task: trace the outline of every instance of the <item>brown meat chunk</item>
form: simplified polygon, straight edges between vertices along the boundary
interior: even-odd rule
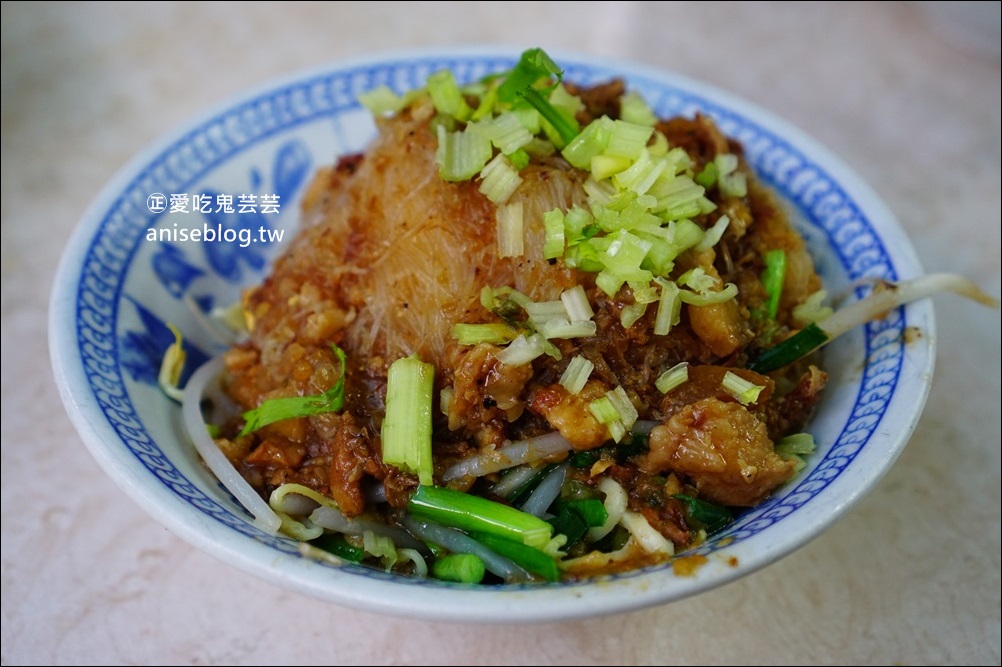
[[[330,494],[344,514],[348,516],[356,516],[364,511],[365,503],[361,485],[363,477],[367,474],[381,478],[386,475],[380,460],[372,450],[370,440],[364,429],[359,428],[350,414],[345,414],[340,421],[336,436],[332,445],[332,458],[330,468]]]
[[[749,370],[712,365],[689,365],[687,381],[665,394],[661,402],[662,418],[666,420],[691,404],[707,398],[714,398],[724,401],[737,401],[723,389],[723,379],[727,372],[731,372],[752,383],[764,387],[753,406],[764,405],[772,396],[775,384],[771,378]]]
[[[716,503],[732,506],[754,506],[793,474],[793,463],[784,461],[775,453],[765,425],[739,404],[708,398],[686,406],[663,424],[653,430],[650,437],[650,451],[641,462],[641,469],[652,474],[672,471],[686,475],[702,497]]]
[[[541,416],[578,450],[592,449],[601,445],[610,438],[608,429],[594,417],[588,408],[590,402],[604,395],[609,387],[600,381],[589,380],[579,394],[571,394],[563,386],[556,384],[535,390],[531,395],[528,402],[528,410]]]

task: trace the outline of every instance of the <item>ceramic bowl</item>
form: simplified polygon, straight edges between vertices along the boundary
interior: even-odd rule
[[[805,471],[694,551],[708,560],[690,576],[676,575],[672,563],[589,581],[540,585],[469,586],[406,578],[354,565],[334,566],[300,557],[293,541],[264,533],[204,467],[181,427],[179,407],[157,388],[156,377],[163,352],[172,340],[168,321],[188,333],[189,369],[222,350],[195,320],[189,302],[208,308],[233,302],[244,288],[260,280],[283,244],[257,236],[245,243],[240,230],[269,230],[291,236],[297,225],[298,201],[313,171],[344,153],[362,150],[375,134],[370,114],[355,101],[358,94],[384,83],[399,92],[422,85],[429,73],[448,67],[463,82],[512,66],[519,52],[469,49],[392,55],[336,65],[272,84],[239,98],[168,135],[125,167],[86,210],[65,250],[53,291],[50,314],[52,360],[64,403],[84,443],[113,480],[157,520],[188,542],[237,568],[294,591],[360,609],[429,619],[518,622],[565,619],[611,613],[674,601],[742,577],[778,559],[816,537],[872,489],[904,447],[918,419],[929,388],[934,359],[933,312],[928,301],[904,307],[837,340],[822,353],[831,380],[808,428],[819,445]],[[555,53],[570,81],[591,85],[618,76],[643,95],[660,116],[710,114],[725,133],[743,142],[751,167],[786,200],[830,293],[853,295],[868,278],[903,279],[921,274],[913,249],[888,208],[850,168],[791,124],[733,95],[684,77],[633,64]],[[150,232],[176,227],[212,229],[223,241],[152,240]],[[240,210],[241,196],[254,194],[255,204]],[[222,210],[230,196],[234,212]]]

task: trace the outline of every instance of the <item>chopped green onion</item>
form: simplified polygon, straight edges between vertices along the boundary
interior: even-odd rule
[[[727,215],[721,215],[713,226],[705,232],[703,238],[695,247],[699,250],[705,250],[713,247],[719,242],[729,224],[730,220]]]
[[[446,555],[436,559],[432,566],[432,573],[434,577],[443,580],[469,584],[480,583],[484,578],[486,571],[484,561],[474,554],[459,553]]]
[[[638,418],[638,413],[632,402],[622,386],[617,386],[612,390],[607,392],[606,395],[615,408],[619,415],[619,419],[627,430],[631,428]]]
[[[638,125],[653,127],[659,121],[657,117],[640,94],[634,91],[631,91],[622,96],[620,100],[620,118],[624,121]]]
[[[543,551],[509,539],[488,533],[474,532],[470,535],[486,547],[502,556],[506,557],[527,570],[542,577],[548,581],[557,581],[560,575],[555,559]]]
[[[638,195],[645,195],[655,183],[665,173],[670,163],[663,158],[652,158],[650,153],[645,147],[634,163],[627,170],[622,170],[614,176],[614,182],[619,190],[629,190]]]
[[[562,504],[556,515],[547,520],[553,527],[556,534],[564,535],[567,539],[567,545],[570,546],[578,542],[582,539],[589,528],[587,524],[579,514],[565,505]]]
[[[543,250],[543,255],[544,259],[554,259],[560,257],[564,254],[565,241],[564,226],[564,213],[558,209],[554,209],[545,213],[543,219],[545,234],[545,240]]]
[[[585,524],[589,527],[598,527],[603,526],[608,519],[608,512],[605,507],[603,501],[597,498],[584,498],[573,500],[564,500],[558,501],[558,512],[566,508],[581,517]]]
[[[606,116],[602,117],[590,123],[572,140],[561,151],[562,156],[573,166],[579,169],[592,169],[592,159],[602,154],[609,142],[614,122]]]
[[[768,296],[767,311],[769,319],[775,320],[778,313],[786,272],[787,260],[786,252],[781,249],[775,249],[765,252],[764,257],[766,267],[761,276],[761,280]]]
[[[442,124],[437,127],[438,143],[435,156],[440,175],[446,181],[459,182],[468,180],[480,172],[491,158],[493,151],[490,140],[477,125],[471,124],[463,131],[450,132]]]
[[[609,398],[609,393],[588,403],[588,408],[592,415],[601,423],[606,426],[613,440],[619,442],[626,434],[627,430],[622,421],[620,413],[616,406]]]
[[[519,96],[523,98],[534,108],[538,111],[545,121],[549,123],[555,131],[556,135],[549,137],[556,143],[559,139],[559,146],[564,146],[576,137],[579,131],[577,121],[564,111],[555,107],[534,88],[528,87],[518,92]]]
[[[498,99],[503,102],[513,103],[517,100],[517,96],[527,87],[531,87],[544,78],[550,81],[552,76],[556,78],[554,86],[562,80],[563,72],[542,48],[533,48],[523,52],[518,63],[508,72],[498,89]]]
[[[521,176],[505,155],[499,154],[484,166],[480,173],[482,180],[478,190],[495,204],[500,205],[505,203],[522,182]]]
[[[562,318],[554,318],[543,323],[540,329],[540,333],[547,339],[556,339],[585,338],[595,336],[597,331],[597,324],[593,321],[580,321],[570,322]]]
[[[601,155],[597,155],[592,157],[589,165],[592,178],[599,181],[609,178],[629,168],[631,163],[629,159],[617,156]]]
[[[675,494],[671,497],[680,501],[685,505],[687,521],[691,523],[693,527],[703,528],[709,533],[713,533],[725,526],[733,520],[731,512],[726,508],[683,494]]]
[[[655,281],[661,286],[658,309],[655,319],[654,330],[655,335],[667,335],[673,326],[679,323],[680,319],[681,305],[678,286],[673,282],[656,277]]]
[[[813,436],[809,433],[803,432],[786,436],[777,443],[775,447],[776,453],[785,458],[789,455],[797,455],[810,454],[814,452],[816,448],[816,443]]]
[[[340,411],[344,402],[344,388],[347,365],[346,354],[336,344],[330,344],[341,366],[341,376],[330,389],[320,395],[287,397],[268,399],[256,408],[242,413],[245,424],[239,435],[242,436],[275,422],[287,419]]]
[[[514,540],[538,549],[546,547],[552,535],[552,526],[539,518],[511,507],[482,498],[446,488],[420,485],[407,506],[415,516],[467,531],[483,532]]]
[[[696,183],[708,189],[712,187],[716,184],[718,176],[718,168],[714,162],[707,162],[703,169],[694,179]]]
[[[464,323],[456,323],[451,330],[451,335],[461,345],[475,345],[481,343],[496,344],[494,345],[510,343],[519,333],[507,323],[468,324]]]
[[[678,298],[692,305],[708,305],[729,300],[737,295],[737,286],[732,281],[725,284],[722,289],[712,289],[721,283],[719,278],[709,274],[700,266],[691,268],[678,276],[678,284],[690,287],[694,290],[682,289],[678,291]]]
[[[702,186],[698,185],[688,176],[681,175],[668,182],[662,187],[657,187],[657,191],[651,191],[657,198],[657,209],[663,217],[669,220],[676,220],[684,218],[691,218],[701,213],[699,201],[706,191]]]
[[[471,116],[473,111],[466,102],[457,84],[453,74],[450,70],[441,70],[429,76],[427,80],[427,88],[436,109],[439,113],[445,114],[461,121],[467,121]]]
[[[545,340],[540,334],[536,333],[527,337],[522,333],[506,347],[497,354],[497,360],[508,366],[521,366],[529,363],[545,353]]]
[[[662,373],[655,382],[655,386],[661,393],[665,394],[684,383],[688,380],[688,362],[680,362]]]
[[[418,476],[420,484],[432,484],[433,464],[431,435],[432,427],[432,396],[435,370],[433,364],[423,363],[416,355],[395,360],[388,370],[386,390],[385,415],[381,429],[383,462]]]
[[[505,155],[511,154],[529,144],[534,137],[522,123],[518,115],[512,112],[506,112],[496,117],[487,124],[485,128],[493,144]]]
[[[688,219],[684,218],[668,224],[670,241],[675,248],[677,255],[699,244],[705,236],[705,232],[695,223]]]
[[[795,472],[799,472],[807,465],[802,456],[812,454],[816,449],[816,444],[812,435],[808,433],[798,433],[787,435],[774,445],[774,452],[781,458],[785,460],[794,462],[794,468]]]
[[[379,116],[395,113],[405,107],[418,96],[424,92],[419,89],[410,91],[402,95],[398,95],[384,84],[357,96],[358,101],[374,115]]]
[[[548,101],[557,109],[564,112],[569,118],[575,118],[578,113],[584,109],[584,104],[579,97],[570,93],[562,83],[558,83],[549,93]]]
[[[520,171],[526,167],[531,160],[531,156],[526,149],[520,148],[507,155],[508,158],[514,168]]]
[[[616,157],[625,158],[632,161],[638,159],[653,134],[653,126],[640,125],[622,120],[615,120],[612,125],[612,129],[609,141],[603,154]]]
[[[537,328],[541,327],[548,321],[555,319],[568,320],[568,315],[563,300],[553,300],[555,301],[535,302],[531,302],[525,305],[524,309],[529,318],[530,322]]]
[[[688,287],[697,292],[706,292],[719,285],[720,281],[717,277],[707,274],[705,270],[701,267],[696,267],[684,273],[677,279],[677,284],[681,286]]]
[[[579,394],[584,387],[590,375],[594,368],[594,363],[582,356],[576,356],[571,359],[566,368],[560,377],[559,384],[565,388],[570,394]]]
[[[737,156],[731,153],[722,153],[715,156],[714,161],[716,167],[719,175],[724,176],[734,172],[739,167],[739,161]]]
[[[715,162],[718,173],[718,186],[722,194],[726,197],[744,197],[747,193],[746,175],[738,170],[739,162],[737,155],[727,153],[715,156]]]
[[[498,207],[496,213],[498,257],[518,257],[524,253],[523,208],[520,201]]]
[[[639,302],[624,306],[620,314],[620,321],[621,325],[624,329],[628,329],[646,313],[648,302]]]
[[[704,306],[722,303],[727,301],[737,296],[738,292],[737,286],[733,283],[727,283],[721,290],[717,291],[709,290],[694,292],[687,290],[680,290],[679,295],[679,299],[685,303],[696,306]]]
[[[726,371],[722,381],[722,388],[729,394],[739,401],[743,405],[749,405],[757,400],[764,387],[753,383],[730,371]]]
[[[169,397],[178,402],[182,402],[185,394],[178,386],[180,382],[186,359],[186,353],[183,347],[183,339],[179,330],[173,324],[167,323],[168,327],[173,334],[175,339],[168,347],[165,352],[162,360],[158,376],[158,383],[162,391]]]
[[[567,315],[571,322],[590,320],[594,316],[594,312],[588,300],[587,295],[582,285],[575,285],[577,286],[564,291],[560,297],[565,309]]]
[[[747,196],[747,182],[746,175],[742,172],[735,172],[730,174],[719,177],[719,189],[724,196],[737,198]]]

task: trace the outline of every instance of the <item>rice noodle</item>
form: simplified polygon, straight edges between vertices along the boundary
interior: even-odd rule
[[[523,505],[521,510],[538,517],[543,517],[549,507],[560,493],[570,464],[565,462],[554,469],[544,478]]]
[[[202,397],[208,392],[218,392],[218,380],[223,367],[222,357],[216,357],[200,367],[190,378],[185,388],[182,406],[182,416],[184,425],[193,444],[207,466],[216,477],[234,496],[240,504],[254,516],[254,525],[271,535],[275,535],[283,523],[280,518],[237,471],[209,435],[201,408]]]
[[[404,526],[413,534],[419,538],[438,545],[453,553],[466,553],[475,555],[483,561],[487,570],[500,577],[507,583],[521,583],[534,580],[533,575],[509,559],[494,552],[464,533],[429,521],[416,519],[409,516],[403,520]]]
[[[442,481],[447,482],[466,477],[479,477],[514,466],[541,460],[572,449],[572,446],[558,431],[540,436],[506,444],[496,450],[486,451],[462,460],[449,467],[442,476]]]

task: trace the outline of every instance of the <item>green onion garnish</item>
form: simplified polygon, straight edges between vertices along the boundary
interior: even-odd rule
[[[449,554],[436,559],[432,566],[432,573],[434,577],[443,580],[469,584],[481,582],[486,572],[485,564],[478,556],[471,554]]]
[[[804,468],[806,464],[802,457],[814,452],[816,448],[816,444],[812,435],[808,433],[798,433],[787,435],[774,445],[774,452],[781,458],[785,460],[794,462],[794,469],[797,473]]]
[[[342,349],[332,343],[331,346],[341,366],[341,375],[332,387],[322,394],[309,396],[270,398],[256,408],[242,414],[245,424],[239,435],[245,435],[272,423],[287,419],[340,411],[344,402],[344,384],[347,365],[346,355]]]
[[[479,542],[496,553],[509,559],[529,571],[540,576],[549,581],[557,581],[560,575],[556,562],[553,557],[538,549],[493,534],[474,532],[470,535]]]
[[[710,534],[722,528],[732,521],[733,517],[729,509],[683,494],[676,494],[672,497],[682,502],[685,506],[687,519],[694,527],[703,528]]]
[[[519,334],[514,328],[505,323],[470,324],[466,323],[456,323],[451,330],[451,335],[461,345],[475,345],[480,343],[497,344],[505,344],[510,342]]]
[[[769,319],[775,320],[778,313],[786,272],[787,258],[785,251],[778,249],[766,251],[763,258],[766,265],[761,277],[762,282],[768,296],[767,311]]]
[[[480,175],[482,180],[479,189],[489,200],[498,205],[504,204],[523,181],[517,170],[504,154],[498,154],[481,170]]]
[[[552,526],[537,517],[508,506],[480,497],[445,488],[421,484],[409,501],[408,508],[417,518],[423,518],[463,530],[491,534],[517,541],[537,549],[546,547],[552,535]]]
[[[688,380],[688,362],[680,362],[660,375],[655,382],[655,386],[661,393],[665,394],[684,383]]]
[[[462,121],[468,120],[473,112],[466,102],[457,84],[453,74],[450,70],[441,70],[429,76],[427,80],[427,88],[437,111]]]
[[[471,123],[464,131],[449,132],[443,124],[437,127],[438,145],[436,152],[436,160],[440,175],[444,180],[456,182],[469,180],[481,172],[492,156],[493,150],[490,139],[483,130]]]
[[[587,498],[589,499],[565,500],[558,501],[557,506],[558,513],[566,509],[571,511],[578,515],[588,527],[598,527],[603,525],[608,519],[608,513],[602,500],[595,498]]]
[[[570,361],[559,379],[559,384],[572,394],[578,394],[584,387],[591,373],[594,369],[594,363],[582,356],[574,356]]]
[[[434,383],[434,366],[423,362],[415,356],[397,359],[390,367],[387,376],[385,417],[382,424],[382,456],[384,463],[417,475],[421,484],[432,484],[433,465],[431,435],[432,427],[432,395]]]
[[[743,405],[748,405],[756,401],[764,388],[764,387],[753,383],[730,371],[726,371],[722,381],[722,386],[725,391],[736,399]]]

